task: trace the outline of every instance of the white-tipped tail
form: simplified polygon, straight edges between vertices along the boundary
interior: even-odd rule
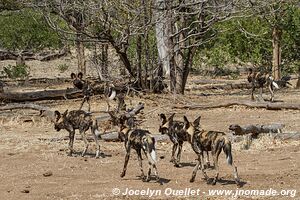
[[[113,88],[110,95],[108,98],[109,100],[113,100],[116,96],[116,92]]]
[[[150,153],[151,159],[152,159],[155,164],[156,162],[156,154],[155,150],[152,150]]]
[[[272,85],[277,89],[279,89],[279,87],[277,83],[273,81],[272,80]]]
[[[95,131],[95,134],[97,137],[101,134],[99,130],[97,128]]]

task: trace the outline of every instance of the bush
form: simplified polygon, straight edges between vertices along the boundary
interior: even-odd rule
[[[6,76],[11,79],[23,78],[21,79],[23,79],[29,76],[29,66],[25,65],[26,64],[23,64],[19,65],[15,65],[17,66],[11,65],[5,66],[3,69],[2,74]]]
[[[68,65],[64,63],[65,64],[62,64],[58,65],[58,68],[61,73],[64,73],[67,69],[68,71],[69,66],[70,65]]]

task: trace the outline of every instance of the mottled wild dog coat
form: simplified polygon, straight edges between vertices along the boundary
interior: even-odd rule
[[[233,163],[231,148],[231,143],[225,133],[216,131],[210,131],[200,130],[199,126],[200,126],[200,116],[192,123],[189,122],[186,116],[184,116],[184,128],[190,136],[191,140],[191,144],[194,151],[198,156],[198,160],[191,177],[190,182],[194,182],[199,167],[201,167],[202,171],[206,181],[209,182],[209,177],[208,177],[202,164],[201,158],[203,157],[203,151],[211,151],[213,159],[216,172],[215,176],[213,180],[212,184],[216,184],[218,180],[219,171],[218,162],[218,157],[222,150],[223,150],[225,154],[227,159],[227,163],[233,168],[233,172],[235,181],[238,186],[240,185],[240,182],[237,171],[237,167]]]
[[[83,80],[83,75],[80,71],[77,75],[75,73],[71,73],[71,77],[73,80],[73,85],[78,89],[82,90],[82,92],[83,96],[84,96],[79,109],[80,111],[82,108],[84,103],[87,102],[88,104],[88,111],[90,111],[90,98],[93,94],[93,92],[92,83],[89,82],[85,80]]]
[[[140,168],[141,172],[141,176],[144,181],[150,181],[151,170],[151,166],[153,168],[155,176],[158,182],[159,178],[156,165],[156,159],[155,140],[151,135],[149,131],[148,130],[138,129],[131,130],[130,128],[124,125],[124,123],[121,123],[120,128],[119,136],[125,143],[126,154],[125,158],[124,167],[122,172],[120,176],[123,177],[125,176],[129,159],[130,157],[130,152],[132,148],[136,150],[138,158]],[[148,172],[146,176],[143,170],[142,161],[142,151],[143,151],[148,161],[149,167]]]
[[[175,113],[171,115],[168,119],[166,118],[165,114],[161,113],[160,115],[159,113],[160,121],[161,123],[159,128],[159,132],[163,134],[167,134],[173,144],[172,153],[170,162],[174,163],[176,167],[180,167],[180,159],[182,150],[182,146],[184,142],[190,140],[188,139],[189,135],[183,130],[184,123],[182,122],[173,120]],[[175,157],[176,151],[178,150],[176,158]]]
[[[173,120],[175,114],[173,114],[167,119],[164,113],[159,114],[159,115],[161,123],[159,128],[159,132],[163,134],[167,134],[169,137],[172,143],[173,143],[172,154],[170,162],[174,163],[176,167],[180,167],[180,161],[183,143],[186,141],[190,141],[190,137],[183,128],[184,126],[184,122],[178,121]],[[209,166],[209,156],[207,151],[207,166]],[[175,159],[176,150],[178,150],[176,158]]]
[[[93,122],[92,118],[90,114],[82,110],[75,110],[68,112],[68,110],[67,110],[61,115],[59,111],[55,111],[55,122],[54,122],[56,131],[60,131],[62,129],[66,129],[69,133],[69,151],[70,149],[69,155],[71,156],[74,151],[73,146],[75,134],[75,130],[78,129],[80,133],[85,144],[85,147],[82,153],[83,157],[86,153],[88,149],[89,143],[86,137],[86,132],[90,127],[97,147],[96,154],[96,158],[99,157],[100,151],[100,146],[98,140],[98,135],[96,135],[95,130],[97,127],[93,126]]]
[[[251,93],[251,99],[254,100],[254,92],[256,88],[259,88],[260,90],[260,95],[261,99],[263,99],[262,94],[264,85],[265,86],[267,86],[271,95],[270,100],[271,101],[275,100],[274,99],[274,87],[277,89],[279,89],[279,87],[277,83],[272,79],[274,78],[267,73],[265,73],[260,71],[258,72],[254,70],[251,68],[249,68],[249,70],[247,78],[248,82],[251,83],[252,88]]]

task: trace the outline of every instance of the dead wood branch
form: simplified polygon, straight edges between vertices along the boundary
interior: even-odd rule
[[[107,133],[102,135],[101,138],[103,140],[107,142],[113,142],[120,141],[119,137],[117,132],[109,132]],[[64,136],[66,137],[58,138],[50,138],[52,139],[44,138],[38,138],[39,140],[44,141],[56,142],[60,141],[69,140],[69,136]],[[167,135],[155,134],[151,135],[154,137],[156,141],[168,141],[169,139]],[[94,141],[94,139],[92,135],[88,135],[87,137],[88,141]],[[76,137],[76,140],[81,140],[83,139],[79,136],[80,137]]]
[[[204,90],[224,90],[241,89],[249,89],[251,88],[251,84],[247,83],[227,83],[225,84],[216,84],[206,85],[198,86],[186,89],[187,91]]]
[[[18,92],[12,93],[8,92],[0,93],[0,100],[8,102],[20,102],[29,101],[48,100],[68,99],[83,97],[81,90],[76,89],[72,88],[67,89],[52,90],[48,90],[29,92]]]
[[[280,110],[285,109],[296,110],[300,110],[300,104],[286,103],[281,103],[261,102],[241,101],[230,101],[226,102],[217,102],[212,104],[192,105],[176,105],[172,107],[175,109],[191,109],[189,110],[196,109],[201,109],[199,110],[218,108],[235,106],[245,106],[251,108],[261,108],[269,110]]]
[[[6,110],[23,109],[27,109],[40,110],[38,111],[43,110],[50,110],[50,108],[48,107],[35,104],[29,103],[21,103],[23,104],[15,103],[11,103],[13,104],[8,104],[0,107],[1,112],[2,111]]]
[[[34,60],[45,61],[49,61],[61,58],[62,57],[66,56],[70,53],[69,50],[65,49],[63,49],[58,52],[52,53],[44,53],[36,54],[28,52],[23,52],[21,56],[22,56],[24,60]],[[0,50],[0,60],[17,60],[20,55],[17,53],[4,50]]]

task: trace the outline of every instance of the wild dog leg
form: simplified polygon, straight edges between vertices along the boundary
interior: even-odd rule
[[[84,130],[80,130],[80,133],[85,144],[85,147],[82,153],[82,156],[83,158],[86,153],[88,149],[89,145],[89,143],[86,137],[85,131]]]
[[[153,167],[155,176],[157,181],[159,181],[160,177],[159,179],[158,171],[156,166],[157,165],[153,163],[152,166]]]
[[[255,86],[252,82],[251,98],[251,100],[254,101],[255,100],[254,96]]]
[[[191,180],[190,178],[190,182],[194,182],[197,172],[199,168],[200,166],[201,168],[201,154],[198,154],[197,162],[196,165],[193,170]]]
[[[128,163],[130,156],[131,147],[129,143],[126,148],[126,153],[124,165],[122,173],[121,173],[120,177],[124,177],[126,173]]]
[[[84,97],[81,103],[79,110],[81,110],[86,100],[86,98]]]
[[[206,164],[208,169],[210,167],[209,154],[208,150],[207,152],[206,150],[206,156],[207,154],[206,160]]]
[[[274,93],[272,87],[272,83],[270,83],[268,87],[269,90],[271,95],[270,101],[274,101]]]
[[[143,170],[142,161],[141,149],[137,149],[136,152],[137,152],[139,164],[141,172],[141,177],[144,181],[145,179],[145,175]]]
[[[97,151],[96,149],[96,154],[95,158],[99,158],[100,154],[100,145],[98,140],[98,136],[95,132],[95,130],[96,129],[92,128],[92,133],[94,138],[94,142],[95,140]]]
[[[74,151],[73,146],[75,134],[75,130],[70,130],[69,133],[69,154],[67,155],[71,156],[72,156],[72,155]]]
[[[175,153],[178,147],[178,143],[177,142],[173,142],[172,154],[170,162],[174,163],[175,164],[176,164]]]
[[[215,150],[214,148],[213,154],[214,168],[215,166],[216,173],[212,183],[214,186],[218,180],[219,173],[218,158],[222,150],[222,147],[219,145],[218,144]]]
[[[90,112],[90,106],[91,108],[90,102],[90,98],[88,97],[86,97],[86,99],[88,106],[88,112]]]
[[[182,150],[183,142],[179,142],[178,148],[177,159],[175,161],[175,166],[177,167],[181,167],[180,162],[181,154]]]

